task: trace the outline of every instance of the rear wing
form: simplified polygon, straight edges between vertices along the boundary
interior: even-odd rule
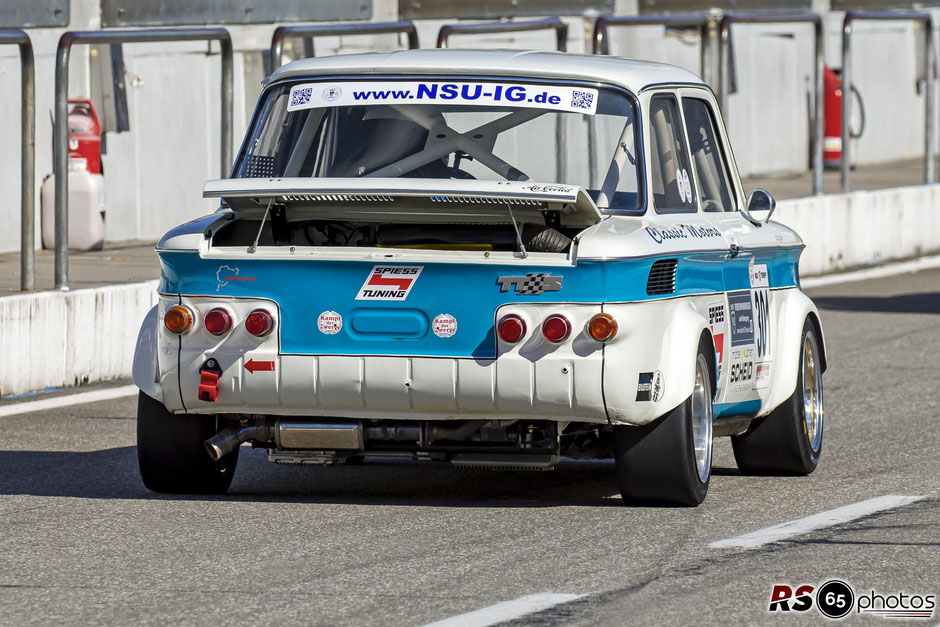
[[[347,221],[496,223],[529,222],[543,223],[545,211],[557,212],[562,225],[585,227],[601,222],[603,216],[587,192],[580,186],[539,183],[528,181],[496,181],[389,178],[241,178],[209,180],[204,187],[203,197],[223,199],[237,215],[260,220],[269,206],[280,205],[285,207],[288,220],[322,219]]]

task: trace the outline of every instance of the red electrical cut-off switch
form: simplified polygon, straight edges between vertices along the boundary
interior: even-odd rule
[[[216,402],[218,398],[219,388],[219,383],[222,373],[218,363],[213,359],[209,359],[199,371],[201,378],[197,393],[198,399],[207,402]]]

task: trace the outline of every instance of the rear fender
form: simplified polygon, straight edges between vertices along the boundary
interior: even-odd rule
[[[826,368],[827,358],[824,338],[817,308],[809,297],[797,289],[776,292],[780,309],[777,313],[778,326],[775,341],[778,348],[775,352],[770,388],[758,416],[767,415],[788,399],[795,392],[800,360],[800,349],[804,324],[808,317],[815,327],[821,353],[820,360],[824,372]]]
[[[141,325],[136,344],[132,370],[133,383],[150,397],[159,401],[163,402],[163,394],[160,379],[157,345],[157,336],[159,317],[159,305],[151,308],[145,317]]]
[[[700,340],[704,332],[711,338],[707,319],[694,308],[691,300],[684,298],[622,304],[604,305],[604,312],[611,314],[620,324],[620,333],[604,347],[604,391],[609,421],[614,424],[646,424],[665,414],[681,404],[690,396],[694,388],[695,360]],[[644,386],[651,379],[651,385],[660,387],[647,392]]]

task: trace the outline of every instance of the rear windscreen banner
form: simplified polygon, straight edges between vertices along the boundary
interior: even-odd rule
[[[291,88],[288,111],[325,107],[385,104],[389,105],[398,104],[476,105],[488,107],[512,107],[545,109],[594,115],[596,111],[598,90],[590,88],[567,86],[487,82],[387,81],[372,82],[325,82],[296,85]]]

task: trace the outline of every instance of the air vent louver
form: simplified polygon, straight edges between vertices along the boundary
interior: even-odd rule
[[[662,259],[654,262],[650,270],[647,287],[647,295],[656,295],[671,294],[675,292],[675,277],[676,273],[677,259]]]

